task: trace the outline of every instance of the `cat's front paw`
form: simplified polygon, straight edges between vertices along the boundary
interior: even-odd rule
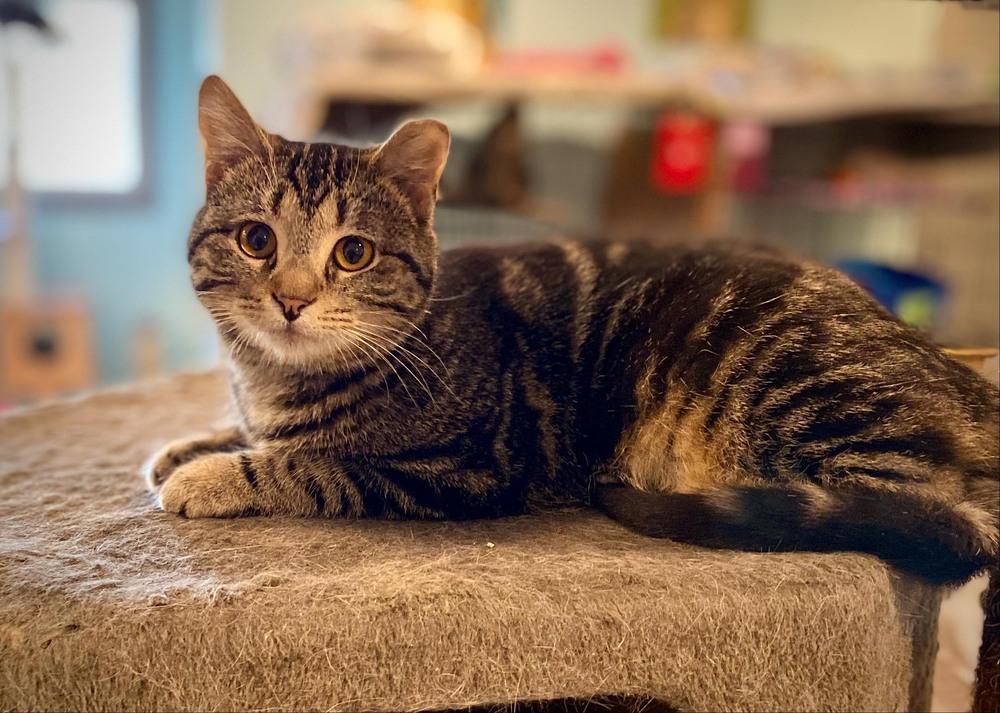
[[[215,517],[233,517],[252,513],[256,510],[253,494],[244,478],[240,474],[239,455],[215,453],[201,456],[177,466],[158,492],[159,505],[165,511],[192,518]]]

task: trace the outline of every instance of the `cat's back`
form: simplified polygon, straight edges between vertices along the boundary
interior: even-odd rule
[[[772,384],[789,379],[817,379],[835,368],[863,373],[868,387],[896,383],[906,374],[926,374],[928,384],[920,392],[946,392],[983,410],[983,381],[944,355],[928,337],[901,323],[854,282],[834,269],[766,247],[732,241],[716,241],[700,245],[655,245],[639,241],[558,240],[492,248],[464,248],[443,253],[436,299],[457,311],[487,321],[492,330],[517,330],[549,357],[557,351],[573,362],[583,383],[617,384],[623,393],[608,394],[615,400],[628,400],[636,382],[664,382],[658,393],[675,377],[701,392],[709,389],[736,365]]]
[[[811,266],[773,249],[722,240],[705,245],[657,245],[643,241],[621,241],[590,239],[559,239],[493,247],[472,246],[442,252],[439,278],[434,301],[460,303],[464,309],[495,307],[499,302],[534,319],[559,319],[577,311],[604,314],[641,303],[691,314],[711,309],[712,302],[737,289],[745,300],[753,301],[755,295],[790,289],[807,269],[815,272],[814,281],[824,284],[837,279],[834,272]]]
[[[616,240],[593,238],[552,238],[497,246],[471,245],[442,251],[440,265],[442,287],[479,283],[492,277],[514,282],[525,272],[536,278],[548,278],[557,282],[569,281],[586,282],[591,279],[617,276],[643,278],[687,277],[700,280],[715,275],[730,277],[751,268],[760,271],[758,277],[798,274],[807,263],[796,257],[772,247],[719,239],[703,244],[686,243],[658,244],[644,240]]]

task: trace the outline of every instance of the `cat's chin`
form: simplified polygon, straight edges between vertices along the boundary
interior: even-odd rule
[[[324,361],[333,356],[330,345],[325,340],[319,339],[292,325],[288,325],[284,327],[262,330],[258,336],[258,344],[275,359],[290,366],[300,366],[313,365],[318,361]]]

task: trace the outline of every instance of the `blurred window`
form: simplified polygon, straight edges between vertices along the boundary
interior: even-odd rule
[[[10,178],[9,144],[11,133],[11,113],[16,111],[20,180],[28,190],[51,193],[126,194],[140,189],[143,173],[140,31],[140,8],[135,0],[48,0],[37,5],[55,33],[48,39],[21,23],[4,26],[2,35],[4,66],[0,78],[0,187]],[[6,62],[13,62],[17,69],[18,97],[10,94]]]

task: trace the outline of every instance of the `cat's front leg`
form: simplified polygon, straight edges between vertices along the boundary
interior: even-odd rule
[[[234,426],[197,437],[180,439],[170,442],[152,454],[143,466],[142,471],[149,488],[154,490],[163,484],[179,466],[205,454],[229,452],[246,447],[246,439],[241,430]]]
[[[340,465],[326,456],[265,450],[244,450],[239,452],[206,454],[178,466],[158,491],[158,502],[163,510],[191,518],[210,517],[234,517],[244,515],[348,516],[362,514],[363,504],[354,492],[349,492]]]

